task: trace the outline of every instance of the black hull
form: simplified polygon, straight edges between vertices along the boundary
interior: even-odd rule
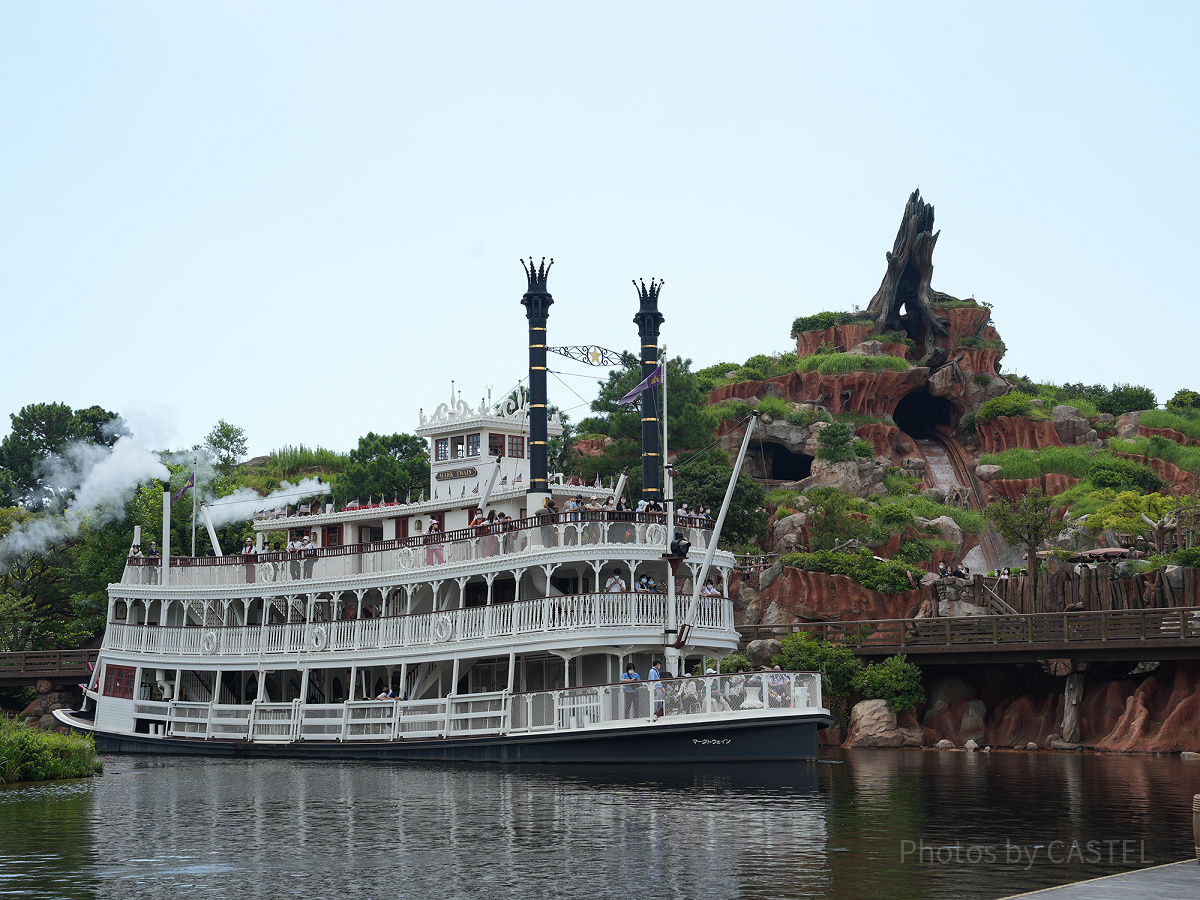
[[[604,763],[608,764],[681,763],[726,763],[754,761],[791,761],[817,758],[817,730],[833,723],[831,718],[820,714],[707,723],[656,723],[645,727],[595,730],[565,733],[485,737],[441,740],[266,743],[128,735],[92,731],[98,752],[208,755],[213,756],[315,758],[402,761],[454,761],[488,763]]]

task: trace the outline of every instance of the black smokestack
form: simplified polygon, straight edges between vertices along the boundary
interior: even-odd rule
[[[545,257],[536,268],[531,256],[528,266],[521,260],[527,276],[528,288],[521,301],[526,308],[529,325],[529,414],[530,436],[529,444],[530,478],[529,494],[548,493],[547,396],[547,360],[546,327],[549,307],[554,303],[551,294],[546,290],[547,276],[554,259],[547,265]]]
[[[659,408],[659,387],[653,386],[641,392],[642,424],[642,460],[643,500],[662,502],[661,478],[663,461],[660,443]],[[652,279],[651,284],[648,288],[644,282],[634,281],[634,285],[639,294],[640,308],[633,320],[639,329],[640,345],[641,377],[644,381],[659,364],[658,343],[660,327],[665,317],[658,311],[658,297],[665,282]]]

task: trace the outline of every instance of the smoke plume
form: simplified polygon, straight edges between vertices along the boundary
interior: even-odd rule
[[[0,561],[6,562],[23,553],[41,553],[53,544],[74,536],[85,522],[99,526],[124,515],[124,505],[133,495],[141,482],[152,479],[167,480],[170,473],[157,455],[141,446],[130,436],[121,436],[112,447],[86,443],[70,444],[60,457],[52,457],[38,474],[44,483],[60,496],[71,492],[73,496],[62,515],[39,517],[12,528],[0,542]]]
[[[257,510],[268,509],[287,504],[294,505],[304,498],[325,494],[331,486],[317,478],[307,478],[294,485],[285,480],[281,482],[280,487],[265,497],[260,496],[252,489],[242,488],[229,495],[213,500],[204,500],[215,528],[235,522],[249,520]]]

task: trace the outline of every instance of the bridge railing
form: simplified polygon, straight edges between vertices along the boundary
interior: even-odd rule
[[[1161,643],[1200,639],[1200,607],[1162,609],[1119,610],[906,619],[803,623],[786,626],[755,626],[738,628],[744,638],[753,639],[791,632],[804,632],[833,643],[841,643],[871,649],[894,648],[901,653],[905,648],[966,647],[974,645],[1020,645],[1123,642]]]
[[[54,679],[86,679],[91,673],[90,663],[94,663],[98,656],[98,650],[55,650],[48,651],[0,652],[0,684],[30,684],[39,678]]]

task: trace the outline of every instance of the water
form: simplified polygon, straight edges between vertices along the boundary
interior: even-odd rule
[[[116,757],[100,780],[0,789],[0,896],[91,897],[508,898],[990,898],[1192,856],[1191,796],[1200,792],[1200,764],[1170,758],[1018,753],[968,754],[915,751],[843,751],[819,763],[721,768],[704,772],[679,768],[515,768],[323,762]],[[1073,840],[1085,856],[1063,863]]]

